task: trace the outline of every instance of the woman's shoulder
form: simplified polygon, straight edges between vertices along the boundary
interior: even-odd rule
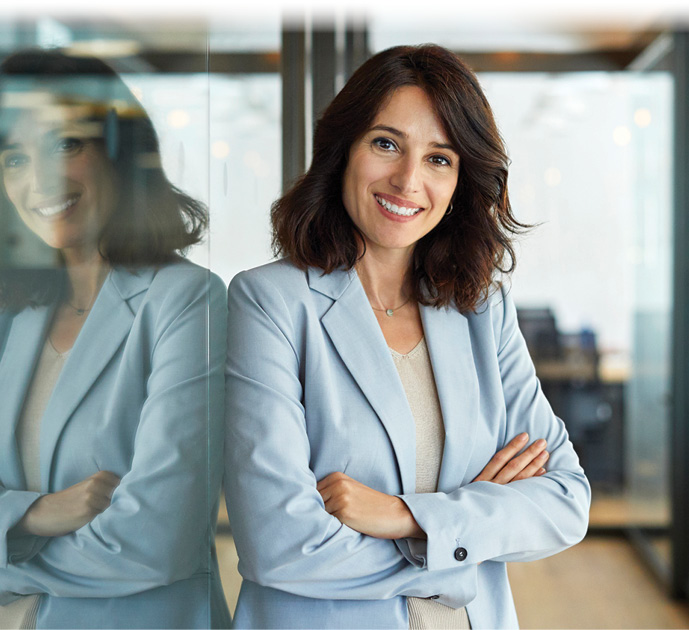
[[[115,268],[112,273],[112,282],[121,296],[135,312],[139,312],[145,306],[147,311],[166,313],[172,318],[193,304],[200,304],[204,308],[209,307],[214,311],[225,309],[226,299],[226,287],[221,278],[208,269],[184,259],[180,258],[159,267],[147,267],[135,269]]]
[[[234,276],[229,285],[229,297],[241,295],[261,295],[266,293],[283,295],[296,296],[303,292],[308,290],[308,271],[299,268],[292,263],[290,259],[284,258],[257,267],[240,272]]]
[[[215,291],[220,287],[224,288],[224,284],[220,277],[206,268],[178,256],[168,263],[154,267],[129,268],[125,267],[117,267],[112,270],[113,281],[119,292],[125,297],[129,293],[137,291],[146,291],[163,294],[168,293],[179,293],[203,291]]]
[[[236,282],[243,283],[280,282],[287,282],[291,284],[297,284],[305,281],[307,276],[307,271],[299,268],[288,258],[282,258],[253,268],[242,271],[235,275],[229,286]]]
[[[469,325],[477,334],[491,332],[497,347],[501,347],[504,341],[505,332],[511,336],[512,328],[516,326],[516,309],[512,295],[512,288],[510,282],[502,282],[494,285],[485,298],[472,312],[467,314]]]

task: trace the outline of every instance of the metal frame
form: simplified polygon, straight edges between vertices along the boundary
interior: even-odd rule
[[[671,472],[672,514],[671,533],[673,562],[672,566],[671,593],[674,597],[689,598],[689,247],[689,32],[675,32],[673,38],[672,67],[675,85],[674,104],[674,216],[673,313],[671,405]]]
[[[305,161],[308,154],[307,139],[311,137],[311,129],[307,128],[307,120],[315,122],[336,94],[336,83],[339,69],[343,69],[345,81],[368,56],[366,27],[363,22],[348,22],[338,25],[333,21],[321,20],[309,26],[304,19],[297,21],[292,17],[283,26],[281,67],[282,79],[283,145],[283,190],[287,189],[306,169]],[[344,46],[337,47],[339,35],[344,35]],[[307,98],[309,92],[311,96],[310,103]]]
[[[312,49],[311,60],[312,102],[312,119],[315,123],[335,96],[335,83],[337,71],[338,54],[336,48],[336,33],[334,25],[327,25],[319,24],[319,27],[311,32]]]
[[[282,81],[282,186],[284,191],[304,172],[306,157],[305,113],[306,105],[305,87],[306,79],[306,32],[304,24],[296,24],[292,21],[289,26],[283,26],[282,33],[281,75]]]

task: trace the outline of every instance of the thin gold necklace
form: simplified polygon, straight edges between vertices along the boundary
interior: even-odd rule
[[[90,311],[92,307],[92,305],[87,308],[80,308],[73,305],[69,302],[65,302],[65,304],[75,311],[77,316],[82,316],[86,313]]]
[[[76,312],[76,315],[80,317],[87,313],[92,309],[96,299],[99,293],[96,293],[88,307],[83,308],[75,306],[69,301],[63,302],[69,307]]]
[[[371,308],[376,311],[385,312],[388,317],[392,317],[395,311],[399,310],[403,307],[411,300],[411,295],[404,303],[397,307],[393,308],[386,308],[388,309],[373,307],[371,304]]]

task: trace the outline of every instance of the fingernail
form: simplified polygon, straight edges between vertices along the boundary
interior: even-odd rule
[[[536,445],[539,447],[544,447],[546,444],[546,440],[544,439],[539,439],[538,441],[537,439]]]
[[[528,433],[524,432],[518,436],[518,440],[521,442],[526,441],[528,438]]]

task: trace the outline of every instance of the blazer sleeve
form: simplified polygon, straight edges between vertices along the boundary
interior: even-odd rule
[[[492,307],[494,324],[499,332],[497,358],[506,414],[506,436],[508,440],[525,431],[534,439],[545,438],[550,455],[545,475],[501,485],[485,481],[470,483],[449,493],[409,494],[401,495],[419,525],[427,534],[427,541],[409,541],[410,548],[419,564],[431,570],[442,570],[460,563],[455,557],[455,549],[463,548],[467,554],[461,564],[478,563],[488,560],[503,561],[529,561],[552,555],[580,541],[586,533],[590,500],[590,488],[562,421],[554,415],[542,391],[525,343],[517,324],[516,308],[509,294],[503,294],[503,299]]]
[[[42,493],[20,490],[8,489],[0,484],[0,570],[14,562],[18,562],[29,558],[37,552],[46,542],[46,538],[35,536],[20,536],[10,535],[11,531],[23,517],[30,506],[40,497]],[[11,321],[10,315],[5,312],[0,312],[0,358],[3,354]]]
[[[38,492],[11,490],[0,485],[0,569],[6,567],[11,563],[20,562],[31,557],[44,545],[47,539],[36,536],[21,536],[11,535],[10,532],[23,517],[30,506],[42,495]]]
[[[344,525],[326,511],[316,487],[317,480],[309,466],[311,452],[306,426],[302,382],[304,350],[296,332],[305,325],[304,304],[296,304],[298,298],[294,297],[289,306],[301,315],[293,317],[281,293],[288,294],[289,287],[278,286],[263,275],[249,272],[237,275],[230,285],[227,369],[227,414],[225,485],[228,511],[239,558],[239,569],[244,578],[259,584],[306,597],[330,599],[386,599],[402,595],[424,597],[440,595],[439,601],[453,607],[463,606],[474,598],[476,590],[476,566],[455,567],[451,570],[431,573],[408,562],[393,541],[363,535]]]
[[[205,273],[201,282],[197,271],[190,281],[170,282],[169,286],[159,287],[165,295],[155,323],[152,338],[142,343],[142,353],[151,350],[152,361],[145,400],[135,438],[132,465],[113,494],[111,505],[84,527],[68,535],[51,539],[31,560],[10,565],[0,570],[0,601],[10,593],[43,593],[60,597],[115,597],[133,594],[189,577],[194,573],[208,570],[209,545],[214,529],[208,518],[219,497],[222,469],[224,377],[223,370],[226,335],[226,293],[222,280],[212,275],[209,289]]]

